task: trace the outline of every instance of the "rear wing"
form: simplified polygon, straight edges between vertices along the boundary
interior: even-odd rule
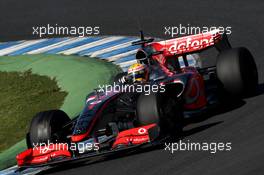
[[[152,46],[158,51],[164,51],[164,54],[168,55],[179,55],[187,53],[196,52],[198,52],[207,48],[214,45],[219,51],[231,48],[231,46],[225,33],[220,35],[220,31],[221,30],[218,29],[203,33],[177,38],[161,41],[152,43]]]

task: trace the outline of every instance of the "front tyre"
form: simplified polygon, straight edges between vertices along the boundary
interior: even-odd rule
[[[37,145],[43,143],[47,144],[48,143],[57,143],[66,142],[66,133],[61,132],[64,126],[71,121],[67,114],[64,112],[60,110],[50,110],[48,111],[40,112],[35,115],[32,120],[31,123],[30,127],[29,132],[27,135],[27,145],[30,149],[33,145]]]
[[[146,125],[150,124],[155,123],[160,127],[162,133],[169,133],[175,135],[179,134],[182,130],[183,124],[183,115],[181,105],[174,99],[169,97],[164,94],[154,93],[147,95],[143,93],[139,97],[137,101],[137,115],[138,121],[140,125]]]

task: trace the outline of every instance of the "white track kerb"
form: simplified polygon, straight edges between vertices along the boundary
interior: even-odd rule
[[[138,40],[139,38],[135,37],[117,36],[102,36],[98,37],[75,37],[53,38],[47,39],[27,40],[6,42],[0,43],[0,56],[30,55],[35,54],[50,54],[73,55],[93,57],[111,62],[116,65],[120,66],[124,72],[126,71],[130,65],[136,62],[135,57],[136,51],[141,46],[132,46],[131,42]],[[187,57],[189,64],[195,66],[199,65],[196,55],[191,56]],[[15,166],[2,171],[0,171],[0,174],[12,174],[17,167]],[[30,169],[26,174],[33,174],[38,173],[41,169],[35,169],[30,172]],[[184,62],[180,59],[181,66]]]
[[[121,67],[125,72],[131,64],[136,62],[135,58],[135,54],[139,46],[132,46],[131,43],[132,42],[139,39],[136,37],[114,36],[103,36],[99,37],[71,37],[59,38],[43,39],[24,41],[16,41],[0,43],[0,56],[30,55],[31,54],[52,54],[71,55],[86,56],[93,57],[109,61]],[[188,57],[189,65],[197,65],[196,59],[193,57]]]

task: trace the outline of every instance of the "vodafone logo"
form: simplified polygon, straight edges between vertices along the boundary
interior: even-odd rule
[[[144,134],[148,131],[144,128],[139,128],[138,131],[139,134]]]
[[[176,53],[184,51],[189,51],[196,50],[202,48],[207,47],[214,44],[214,37],[212,37],[208,39],[206,38],[193,40],[192,38],[188,38],[182,42],[176,41],[168,48],[168,51],[172,53]]]
[[[204,33],[177,38],[167,40],[158,42],[160,48],[162,49],[160,50],[165,49],[170,53],[173,54],[179,54],[189,52],[197,51],[203,49],[216,43],[221,40],[221,36],[219,30],[218,29]]]

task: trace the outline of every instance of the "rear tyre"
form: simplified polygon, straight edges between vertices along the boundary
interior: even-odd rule
[[[182,126],[183,120],[183,112],[182,114],[180,103],[177,103],[176,99],[170,98],[165,96],[165,94],[152,93],[149,95],[141,94],[138,99],[137,102],[137,113],[138,121],[140,125],[146,125],[150,124],[155,123],[160,127],[162,133],[179,134],[182,130],[183,124]]]
[[[47,144],[48,143],[59,143],[66,142],[66,136],[67,134],[62,132],[62,128],[66,124],[71,121],[67,114],[64,112],[60,110],[49,110],[51,111],[46,111],[38,113],[32,119],[28,135],[27,136],[27,144],[29,148],[35,145],[43,143]]]
[[[229,49],[221,52],[218,56],[216,66],[217,76],[223,88],[228,92],[234,95],[247,95],[252,94],[256,92],[256,88],[258,84],[258,74],[256,64],[252,55],[248,49],[242,47],[240,48]]]

